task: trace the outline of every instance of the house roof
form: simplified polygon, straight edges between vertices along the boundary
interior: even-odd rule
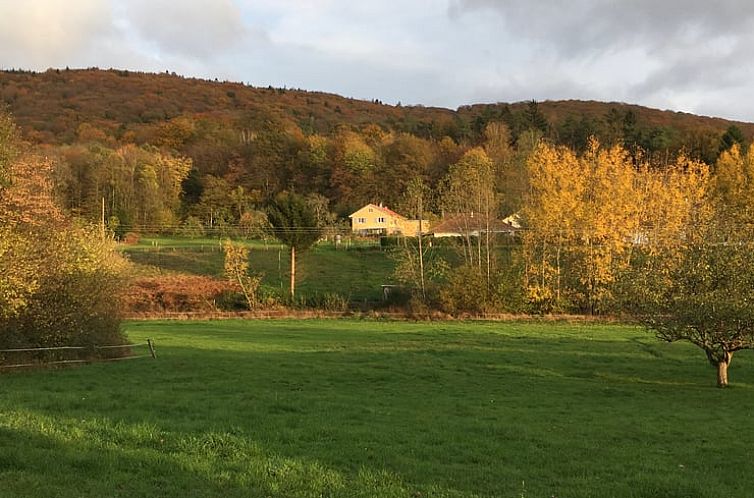
[[[349,214],[349,218],[353,217],[360,211],[366,208],[370,207],[376,210],[384,213],[392,217],[395,217],[404,220],[408,219],[407,218],[386,207],[371,203],[364,206],[355,212],[350,215]]]
[[[457,214],[446,217],[435,225],[432,229],[432,233],[454,233],[477,232],[486,231],[488,228],[488,223],[484,218],[478,215],[468,214]],[[491,232],[514,232],[518,229],[511,224],[501,220],[494,219],[489,221],[489,228]]]
[[[522,218],[519,212],[515,212],[502,220],[504,222],[509,224],[514,227],[514,228],[519,229],[521,228]]]

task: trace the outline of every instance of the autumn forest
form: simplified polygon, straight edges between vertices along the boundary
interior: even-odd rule
[[[169,74],[149,74],[115,70],[57,70],[40,73],[16,71],[0,72],[0,99],[6,104],[26,139],[56,159],[56,180],[65,208],[90,220],[101,217],[101,199],[105,199],[106,218],[120,230],[175,228],[192,216],[208,227],[253,221],[253,213],[271,197],[285,189],[316,198],[340,219],[368,202],[383,202],[399,211],[404,210],[407,187],[416,177],[435,192],[439,190],[451,166],[473,147],[482,147],[496,166],[496,187],[501,196],[500,214],[506,216],[519,209],[526,186],[525,162],[541,140],[582,153],[593,136],[605,147],[621,143],[631,155],[656,168],[674,163],[678,154],[713,166],[720,153],[734,143],[748,144],[754,132],[752,125],[628,105],[570,101],[466,106],[455,111],[417,106],[385,105],[378,101],[360,101],[329,94],[282,88],[256,88],[237,83],[196,80]],[[424,208],[439,217],[444,209],[437,195]]]

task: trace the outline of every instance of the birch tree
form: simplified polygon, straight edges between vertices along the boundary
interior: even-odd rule
[[[492,268],[492,231],[498,210],[497,196],[495,189],[494,166],[484,149],[478,147],[467,151],[459,161],[450,167],[449,172],[444,181],[441,205],[446,215],[459,223],[463,239],[463,255],[466,264],[476,266],[480,274],[485,276],[485,280],[489,284]]]
[[[569,149],[541,143],[528,162],[529,189],[522,212],[527,228],[523,236],[523,252],[526,263],[525,284],[531,303],[542,310],[563,309],[573,306],[582,311],[597,313],[609,309],[614,299],[613,288],[620,273],[629,267],[632,242],[640,226],[641,200],[637,172],[627,152],[620,146],[603,149],[596,140],[591,140],[589,146],[583,155],[579,156]]]

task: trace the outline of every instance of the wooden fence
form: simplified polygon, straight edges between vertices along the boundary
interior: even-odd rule
[[[6,364],[0,363],[0,369],[6,369],[32,367],[55,365],[76,364],[111,361],[118,361],[150,357],[156,360],[156,354],[153,341],[150,338],[144,343],[120,345],[66,346],[31,348],[22,348],[4,349],[0,350],[0,360],[9,355],[13,356],[34,353],[77,352],[81,351],[91,353],[96,353],[99,351],[111,351],[121,349],[127,349],[132,350],[133,348],[146,347],[147,352],[143,354],[128,354],[111,358],[103,357],[92,357],[81,359],[65,359],[39,360],[31,362]]]

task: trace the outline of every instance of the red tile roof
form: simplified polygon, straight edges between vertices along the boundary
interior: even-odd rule
[[[487,222],[482,216],[477,216],[457,214],[445,218],[432,227],[431,233],[454,233],[477,232],[485,231],[488,229]],[[500,220],[493,219],[489,221],[489,229],[493,232],[513,232],[518,230],[510,224]]]

